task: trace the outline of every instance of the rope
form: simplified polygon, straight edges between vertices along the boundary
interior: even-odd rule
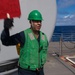
[[[61,37],[61,40],[64,46],[69,49],[75,49],[75,45],[73,48],[71,48],[67,46],[66,45],[64,42],[64,41]],[[73,44],[73,43],[72,42],[72,44]]]
[[[74,42],[70,42],[69,40],[70,43],[75,44]]]

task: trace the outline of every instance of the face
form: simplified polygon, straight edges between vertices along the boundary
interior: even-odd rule
[[[36,20],[38,21],[34,20],[32,21],[31,22],[31,26],[32,30],[37,31],[39,31],[41,29],[42,21],[38,20],[40,21]]]

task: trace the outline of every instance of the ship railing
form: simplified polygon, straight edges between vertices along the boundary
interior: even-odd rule
[[[75,56],[75,33],[54,33],[52,36],[51,40],[50,41],[49,49],[49,53],[57,53],[57,54],[62,56],[63,55],[73,55],[74,54]]]

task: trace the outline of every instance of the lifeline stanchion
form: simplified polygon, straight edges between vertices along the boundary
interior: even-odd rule
[[[62,56],[62,38],[60,36],[60,43],[59,41],[60,49],[60,56]]]

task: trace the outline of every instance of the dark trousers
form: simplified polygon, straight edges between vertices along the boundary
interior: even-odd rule
[[[38,71],[37,70],[35,71],[24,69],[23,69],[19,67],[18,70],[18,75],[44,75],[43,68]]]

